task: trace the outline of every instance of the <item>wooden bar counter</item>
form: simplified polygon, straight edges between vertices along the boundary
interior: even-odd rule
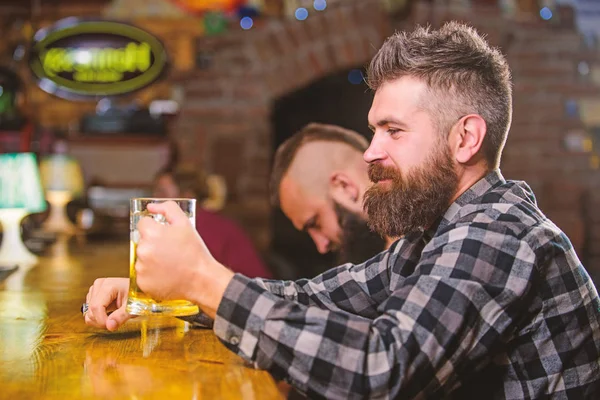
[[[174,318],[134,318],[114,333],[85,326],[80,308],[89,287],[96,278],[106,276],[128,276],[128,243],[79,245],[75,243],[58,242],[38,264],[29,268],[20,268],[0,284],[0,399],[168,399],[278,399],[283,398],[271,376],[265,372],[252,369],[222,345],[210,330],[193,328],[187,323]]]

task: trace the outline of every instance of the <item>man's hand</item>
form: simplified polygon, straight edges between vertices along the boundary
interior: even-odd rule
[[[115,330],[129,319],[130,315],[126,311],[127,296],[129,288],[129,279],[125,278],[101,278],[96,280],[90,288],[86,297],[86,301],[88,304],[88,310],[85,314],[85,321],[87,325],[93,326],[99,328],[105,328],[111,331]],[[114,311],[109,317],[106,312]]]
[[[154,214],[162,214],[169,224],[163,225],[146,216],[137,224],[140,237],[137,248],[137,261],[135,266],[137,274],[137,283],[140,289],[156,300],[189,300],[198,305],[209,317],[214,318],[225,289],[233,277],[233,273],[215,260],[185,214],[175,202],[169,201],[163,203],[149,204],[147,209]]]

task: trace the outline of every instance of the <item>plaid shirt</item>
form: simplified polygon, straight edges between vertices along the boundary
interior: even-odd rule
[[[524,182],[505,181],[499,171],[493,171],[460,196],[435,226],[425,232],[413,233],[398,241],[388,250],[359,265],[341,265],[311,280],[285,281],[250,279],[238,274],[229,285],[218,309],[213,330],[226,346],[259,368],[269,370],[276,378],[283,378],[311,398],[413,398],[536,399],[545,398],[600,399],[600,302],[597,291],[577,257],[568,238],[537,209],[533,193]]]

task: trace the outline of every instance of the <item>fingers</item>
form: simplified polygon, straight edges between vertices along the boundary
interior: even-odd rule
[[[161,231],[165,229],[166,227],[160,224],[155,221],[150,217],[144,217],[138,222],[137,229],[139,233],[139,236],[137,244],[136,253],[138,260],[142,260],[146,257],[148,252],[153,248],[152,242],[160,238],[161,234]]]
[[[139,268],[142,267],[138,264],[143,263],[143,261],[147,259],[151,253],[153,248],[152,244],[147,244],[147,242],[140,242],[137,247],[136,251],[137,261],[135,264],[135,268],[139,273]]]
[[[106,324],[106,328],[110,331],[114,331],[120,327],[124,323],[132,317],[127,313],[126,308],[126,303],[124,305],[112,313],[107,319]]]
[[[107,311],[115,306],[117,299],[126,297],[128,286],[128,280],[121,278],[116,279],[108,278],[102,278],[96,280],[90,289],[86,297],[88,305],[88,310],[85,314],[85,320],[86,324],[99,328],[103,328],[107,327]],[[126,321],[121,314],[117,317],[117,321]],[[125,304],[120,307],[124,310]]]
[[[94,284],[92,295],[89,304],[89,309],[94,320],[101,326],[105,326],[107,315],[107,307],[116,300],[118,292],[109,285],[104,285],[106,281],[105,279],[98,279]]]
[[[162,225],[153,220],[153,218],[146,216],[139,221],[137,225],[137,229],[139,233],[138,244],[139,240],[143,238],[148,239],[153,237],[157,235],[158,233],[163,227]]]
[[[92,295],[93,285],[91,286],[90,287],[86,296],[86,303],[88,303],[88,306]]]
[[[89,289],[86,298],[86,302],[88,305],[88,309],[84,316],[86,324],[97,327],[101,327],[97,325],[97,324],[90,306],[91,301],[94,297],[94,289],[102,285],[104,278],[99,278],[101,279],[96,279],[92,285]]]
[[[153,241],[159,239],[163,230],[167,227],[160,224],[155,221],[150,217],[144,217],[138,222],[137,226],[137,230],[139,234],[137,245],[138,244],[136,253],[138,257],[143,257],[144,254],[143,243],[149,241]]]
[[[173,201],[168,201],[161,203],[152,203],[147,205],[148,211],[154,214],[162,214],[170,225],[176,225],[189,224],[189,220],[188,218],[178,204]]]
[[[153,214],[158,214],[163,215],[168,224],[166,225],[159,223],[151,217],[145,217],[140,220],[137,225],[137,230],[139,237],[137,252],[138,260],[144,260],[153,250],[156,246],[156,241],[162,241],[167,231],[174,228],[181,233],[180,228],[187,227],[185,228],[197,235],[196,230],[192,228],[189,218],[183,211],[178,204],[173,201],[166,201],[161,203],[151,203],[147,205],[148,211]]]

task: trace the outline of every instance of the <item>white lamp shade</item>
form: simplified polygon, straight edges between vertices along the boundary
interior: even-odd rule
[[[40,165],[40,171],[44,189],[48,191],[64,191],[68,192],[74,197],[80,196],[84,190],[84,181],[82,172],[79,164],[76,159],[70,156],[62,154],[55,154],[43,158]]]

